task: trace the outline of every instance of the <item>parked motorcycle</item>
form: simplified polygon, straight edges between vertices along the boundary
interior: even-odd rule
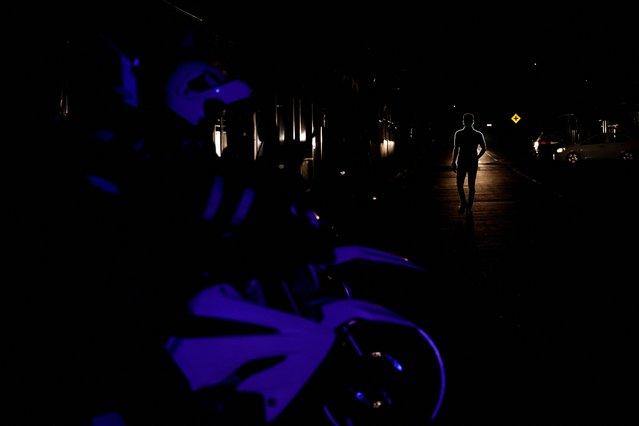
[[[388,425],[424,425],[433,423],[438,415],[445,395],[446,377],[442,357],[436,344],[423,327],[365,295],[365,282],[354,282],[354,269],[363,271],[373,266],[397,273],[398,269],[426,275],[423,267],[400,256],[370,247],[339,244],[339,239],[332,239],[313,210],[292,205],[288,220],[294,222],[300,241],[323,239],[325,246],[322,250],[309,250],[314,256],[304,260],[304,255],[291,262],[262,271],[266,263],[247,264],[244,270],[233,274],[237,267],[203,271],[204,281],[188,302],[185,313],[165,342],[164,349],[170,356],[172,366],[184,382],[176,398],[193,425],[312,425],[323,426]],[[116,411],[95,416],[93,426],[135,426],[144,422],[145,412],[127,408],[128,419]],[[236,226],[240,222],[251,223],[250,214],[240,220],[228,219],[236,224],[224,233],[229,255],[237,258],[239,247],[248,247],[247,234]],[[212,193],[230,191],[221,180],[212,185]],[[242,204],[252,197],[225,197]],[[299,231],[315,237],[300,238]],[[219,194],[209,199],[225,198]]]
[[[166,348],[186,377],[203,412],[209,412],[218,402],[215,397],[221,388],[231,389],[239,394],[252,395],[261,403],[257,409],[265,424],[348,425],[425,425],[435,420],[443,400],[445,387],[445,375],[441,355],[435,343],[422,328],[379,304],[351,297],[348,292],[348,284],[339,279],[339,265],[364,260],[420,268],[407,260],[381,251],[359,246],[335,247],[335,261],[326,271],[309,264],[306,285],[310,285],[317,291],[301,303],[296,298],[294,288],[301,282],[282,282],[281,289],[290,303],[289,310],[257,303],[227,284],[216,284],[204,289],[190,301],[189,309],[193,322],[216,320],[228,327],[196,327],[198,334],[187,328],[184,333],[173,336],[167,343]],[[225,414],[213,411],[210,424],[215,424],[216,417]]]
[[[24,387],[40,411],[34,415],[50,423],[85,424],[88,418],[92,426],[324,425],[341,426],[397,424],[420,425],[434,422],[443,403],[446,381],[442,357],[434,341],[422,327],[360,291],[367,282],[354,282],[348,271],[367,270],[372,262],[391,271],[397,268],[426,273],[420,266],[393,254],[367,247],[343,244],[331,237],[313,210],[300,204],[283,205],[279,182],[250,186],[271,173],[260,169],[255,180],[245,179],[242,167],[227,180],[224,159],[209,155],[210,144],[202,148],[193,124],[204,117],[205,100],[225,102],[212,87],[195,93],[181,86],[207,82],[216,73],[212,66],[193,61],[178,69],[168,90],[168,110],[154,104],[152,121],[137,108],[135,61],[116,48],[126,102],[123,115],[107,116],[106,127],[86,130],[61,131],[54,146],[73,146],[73,156],[57,154],[54,158],[74,167],[64,167],[42,155],[47,172],[37,172],[46,189],[51,210],[46,217],[32,215],[44,224],[36,259],[46,259],[53,273],[41,267],[43,281],[59,276],[65,291],[47,285],[38,305],[46,342],[32,343],[28,334],[19,341],[29,341],[29,364],[39,367]],[[56,392],[39,392],[40,382],[57,384]],[[235,84],[235,96],[248,96],[248,88]],[[45,347],[47,364],[38,358]],[[53,414],[41,408],[45,402]]]

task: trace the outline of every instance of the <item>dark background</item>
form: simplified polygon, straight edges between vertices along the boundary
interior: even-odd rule
[[[68,1],[43,4],[29,3],[9,6],[9,53],[8,70],[18,78],[8,81],[10,119],[17,115],[19,121],[8,120],[19,129],[6,145],[20,148],[20,153],[32,154],[53,141],[37,125],[49,122],[59,108],[60,89],[68,68],[65,52],[104,32],[132,57],[139,55],[154,66],[147,76],[171,64],[187,29],[198,28],[198,42],[215,48],[230,70],[262,90],[287,86],[314,89],[327,74],[350,76],[363,88],[374,87],[377,94],[394,107],[403,121],[439,125],[444,135],[459,127],[462,111],[475,111],[479,125],[495,118],[508,122],[513,112],[539,120],[568,112],[596,112],[595,117],[613,114],[618,108],[636,110],[639,79],[637,30],[632,6],[611,3],[560,7],[528,2],[498,6],[458,3],[401,5],[396,2],[381,5],[259,3],[255,5],[206,1],[156,1],[128,2],[119,0],[76,3]],[[81,265],[64,251],[70,245],[64,226],[76,227],[75,219],[84,217],[83,211],[73,210],[76,192],[54,185],[65,180],[67,170],[48,163],[46,154],[37,156],[56,179],[40,172],[35,174],[44,184],[21,185],[30,179],[30,156],[11,162],[10,171],[21,169],[8,182],[20,194],[8,204],[17,216],[8,224],[21,223],[11,250],[27,259],[7,272],[15,287],[24,284],[14,317],[19,344],[35,350],[26,358],[56,378],[65,375],[56,355],[44,365],[37,349],[60,347],[55,332],[40,336],[55,327],[48,322],[60,315],[60,304],[48,303],[47,295],[54,294],[62,306],[73,306],[73,298],[92,295],[92,287],[82,286],[80,294],[70,289],[58,294],[58,284],[66,290],[68,281],[85,284],[85,273],[95,286],[92,263]],[[33,251],[38,232],[29,220],[53,226],[53,237],[42,251]],[[99,73],[78,80],[90,95],[99,95],[104,82]],[[62,312],[63,320],[82,333],[84,326],[72,312]],[[38,401],[56,388],[45,380]],[[70,253],[93,258],[78,244]],[[33,282],[40,284],[45,296],[31,292]],[[81,64],[83,57],[72,57],[72,63]],[[82,244],[84,236],[80,227],[78,242]],[[112,237],[107,229],[101,237]],[[69,199],[58,197],[61,190]],[[97,104],[104,98],[93,96]]]
[[[125,2],[117,0],[77,4],[65,2],[25,6],[12,23],[15,37],[12,43],[27,40],[36,59],[49,67],[56,58],[47,58],[61,43],[100,30],[108,34],[131,54],[166,51],[186,27],[197,27],[218,50],[226,49],[235,72],[267,84],[284,84],[302,80],[308,81],[328,70],[343,69],[356,75],[362,84],[384,85],[411,114],[433,113],[452,106],[499,112],[532,108],[560,113],[576,108],[637,102],[639,66],[637,47],[638,32],[630,5],[611,2],[593,4],[557,5],[525,2],[500,6],[481,4],[444,4],[419,6],[394,2],[377,6],[366,4],[324,3],[306,7],[271,2],[252,4],[193,0]]]

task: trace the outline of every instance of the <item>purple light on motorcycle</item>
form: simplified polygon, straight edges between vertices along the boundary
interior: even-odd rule
[[[167,106],[186,121],[195,126],[205,117],[205,101],[213,99],[218,100],[225,104],[230,104],[251,96],[252,90],[245,82],[238,80],[226,81],[226,76],[217,68],[204,62],[195,61],[181,63],[173,72],[166,85]]]
[[[103,177],[95,175],[87,175],[86,177],[90,184],[95,187],[107,193],[116,194],[120,193],[119,187],[113,182]]]
[[[207,221],[212,220],[216,215],[222,201],[223,194],[224,188],[224,182],[222,177],[216,176],[214,180],[207,204],[206,205],[203,213],[202,218]]]
[[[255,196],[255,192],[250,188],[246,188],[243,192],[241,198],[235,211],[230,221],[230,223],[234,225],[239,225],[247,217],[253,202]]]

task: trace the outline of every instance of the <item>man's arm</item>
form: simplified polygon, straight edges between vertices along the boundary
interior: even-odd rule
[[[457,160],[459,152],[459,146],[456,145],[456,143],[454,143],[453,153],[452,154],[451,167],[453,171],[456,171],[457,167]]]
[[[481,158],[486,152],[487,148],[485,140],[483,133],[480,132],[481,138],[479,144],[480,148],[480,152],[478,154],[477,159]]]

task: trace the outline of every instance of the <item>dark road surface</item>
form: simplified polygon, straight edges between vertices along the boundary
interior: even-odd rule
[[[602,178],[599,171],[570,176],[559,182],[543,182],[491,150],[482,158],[478,175],[476,201],[472,216],[459,215],[454,173],[449,169],[450,152],[434,152],[431,164],[416,164],[379,188],[377,201],[358,203],[346,214],[342,226],[348,239],[401,254],[427,267],[426,277],[402,280],[401,274],[377,277],[380,282],[371,282],[374,295],[422,325],[440,346],[447,373],[447,390],[438,423],[454,425],[629,425],[638,423],[637,400],[637,306],[634,287],[637,280],[637,222],[631,199],[637,200],[636,171],[619,170]]]
[[[490,147],[480,164],[473,216],[458,215],[459,203],[448,149],[433,149],[427,156],[412,158],[409,165],[374,187],[375,201],[366,187],[356,194],[346,186],[340,195],[321,200],[319,214],[334,224],[343,243],[378,248],[407,257],[427,269],[425,273],[401,269],[355,269],[361,276],[353,282],[353,296],[378,301],[421,326],[437,344],[447,373],[446,391],[436,425],[639,425],[637,374],[637,304],[636,300],[638,226],[634,202],[637,198],[637,168],[585,168],[578,170],[541,169],[511,161]],[[19,271],[25,277],[14,284],[20,299],[28,301],[28,310],[18,303],[9,331],[19,331],[7,339],[17,364],[10,363],[19,383],[20,416],[50,418],[47,408],[62,399],[57,409],[77,413],[75,397],[91,399],[95,396],[74,388],[74,380],[100,388],[100,384],[82,370],[66,371],[88,351],[83,342],[91,342],[96,332],[85,333],[87,320],[79,321],[94,305],[78,306],[77,288],[48,278],[32,295],[31,276],[49,278],[51,265],[54,278],[71,271],[71,284],[95,278],[94,271],[77,267],[76,259],[67,259],[66,253],[44,252],[54,261],[38,261]],[[111,314],[104,323],[111,337],[111,318],[121,315],[109,305],[117,293],[99,304]],[[145,362],[141,376],[155,377],[156,366]],[[81,295],[99,293],[92,280],[92,287],[81,287]],[[25,246],[32,260],[32,241],[21,237]],[[146,359],[146,353],[139,350],[133,362]],[[145,322],[132,330],[149,328]],[[68,330],[57,324],[72,325]],[[70,386],[73,392],[60,391]],[[135,389],[127,387],[137,398]]]

